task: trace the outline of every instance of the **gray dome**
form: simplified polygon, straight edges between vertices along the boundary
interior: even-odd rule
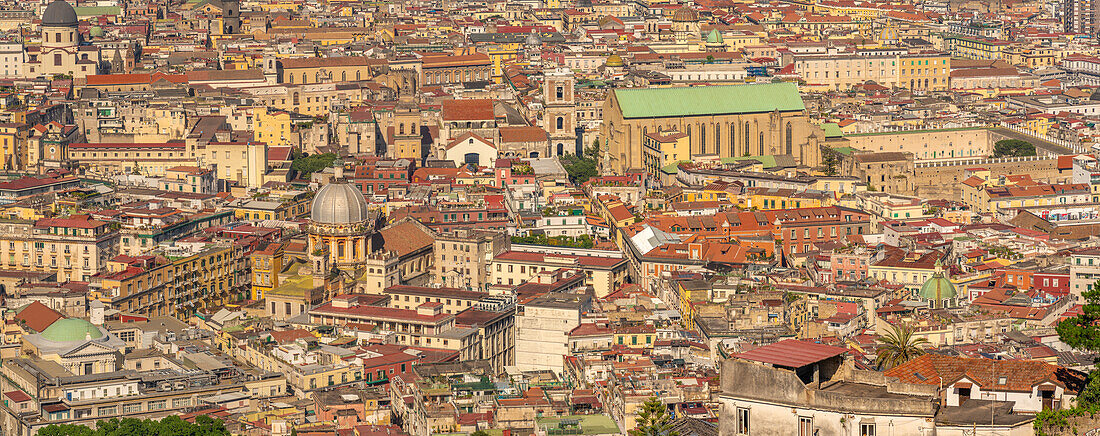
[[[54,0],[45,8],[42,18],[42,25],[52,27],[77,27],[78,21],[76,12],[72,5],[63,0]]]
[[[338,182],[334,182],[324,186],[318,191],[313,200],[311,210],[311,219],[314,223],[325,224],[349,224],[362,222],[368,220],[368,208],[366,200],[361,191],[354,185]]]

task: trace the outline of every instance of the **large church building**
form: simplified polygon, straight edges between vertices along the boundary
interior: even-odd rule
[[[791,82],[743,85],[659,88],[630,88],[612,90],[604,102],[600,141],[605,153],[602,164],[606,171],[622,174],[626,170],[643,168],[643,138],[649,133],[670,132],[686,135],[691,159],[703,156],[731,157],[775,155],[791,155],[802,165],[812,167],[820,164],[820,144],[825,133],[818,127],[810,123],[796,85]]]
[[[99,73],[100,61],[100,53],[98,48],[88,45],[81,45],[81,35],[78,29],[78,18],[75,9],[65,0],[54,0],[44,10],[41,23],[42,35],[40,46],[27,47],[27,57],[25,65],[25,77],[53,76],[59,74],[69,75],[75,78],[81,78]]]

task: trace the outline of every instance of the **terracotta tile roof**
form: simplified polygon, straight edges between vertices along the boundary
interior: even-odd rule
[[[493,101],[488,99],[478,99],[474,100],[447,100],[442,103],[442,116],[444,121],[486,120],[490,120],[494,119]]]
[[[296,330],[278,331],[273,331],[269,333],[275,342],[282,344],[293,342],[299,339],[304,339],[315,338],[309,331],[302,329],[294,329]]]
[[[502,143],[523,142],[545,142],[549,139],[546,131],[539,127],[533,126],[516,126],[514,127],[503,127],[499,128],[499,133]]]
[[[404,220],[381,229],[380,234],[383,240],[383,247],[387,250],[395,251],[400,256],[404,256],[426,247],[431,248],[435,241],[434,236],[426,228],[419,224],[409,220]]]
[[[736,354],[733,357],[792,368],[798,368],[849,352],[848,349],[794,339],[789,339],[757,348],[747,352]]]
[[[5,392],[4,396],[9,399],[15,403],[19,403],[29,401],[32,399],[29,395],[22,391],[13,391]]]
[[[384,65],[389,62],[384,59],[377,59],[365,57],[328,57],[324,58],[308,57],[310,58],[287,59],[279,60],[284,69],[306,68],[329,67],[369,66],[380,65]]]
[[[1085,373],[1040,361],[1026,360],[995,360],[976,358],[968,358],[926,354],[885,372],[886,376],[899,378],[902,382],[922,384],[948,386],[958,381],[964,377],[982,387],[982,390],[1030,392],[1033,386],[1045,382],[1050,382],[1064,387],[1072,393],[1077,393],[1083,388],[1085,381]]]
[[[51,325],[59,319],[63,318],[62,314],[50,308],[39,302],[35,301],[30,304],[15,316],[15,321],[23,321],[27,327],[37,332],[41,332]]]

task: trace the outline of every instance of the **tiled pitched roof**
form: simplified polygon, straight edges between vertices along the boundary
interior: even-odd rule
[[[969,358],[926,354],[886,371],[885,376],[898,377],[902,382],[935,385],[949,385],[964,377],[981,386],[983,390],[1028,392],[1034,386],[1043,382],[1050,382],[1064,386],[1069,392],[1078,393],[1085,384],[1085,373],[1044,362],[1031,360],[995,360],[976,358]]]
[[[22,321],[31,329],[40,333],[59,319],[63,318],[62,314],[50,308],[39,302],[35,301],[30,304],[15,316],[15,321]]]

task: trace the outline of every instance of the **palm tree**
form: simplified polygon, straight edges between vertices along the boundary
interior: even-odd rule
[[[887,369],[892,368],[924,354],[924,349],[929,343],[927,339],[922,337],[914,337],[911,329],[904,327],[895,326],[876,340],[880,345],[876,352],[876,365],[881,369]]]

